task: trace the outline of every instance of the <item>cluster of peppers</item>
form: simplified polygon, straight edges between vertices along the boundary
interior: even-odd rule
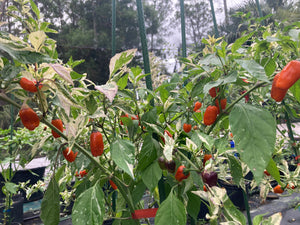
[[[36,112],[27,105],[25,100],[19,111],[19,115],[22,123],[26,128],[32,131],[37,127],[38,127],[40,123],[40,119]],[[91,154],[95,157],[102,155],[104,150],[104,146],[102,134],[98,130],[93,130],[90,136],[90,144]],[[35,80],[30,80],[24,77],[22,77],[19,82],[20,86],[25,90],[32,93],[35,93],[42,89],[43,85],[42,83]],[[66,160],[70,162],[74,162],[77,156],[78,152],[75,153],[67,147],[62,152]],[[63,123],[61,119],[57,118],[52,118],[51,124],[56,127],[59,131],[63,132],[64,130]],[[53,138],[58,138],[61,136],[53,130],[51,130]]]

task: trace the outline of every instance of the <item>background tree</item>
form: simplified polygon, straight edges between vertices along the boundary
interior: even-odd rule
[[[144,0],[145,25],[148,29],[146,30],[149,40],[149,47],[150,51],[152,51],[156,50],[156,51],[159,55],[160,53],[159,51],[162,46],[162,45],[166,44],[167,38],[169,36],[173,33],[169,28],[170,20],[173,13],[173,5],[171,0],[154,0],[150,1],[148,0]]]
[[[187,41],[191,43],[195,47],[193,48],[198,49],[200,47],[202,38],[206,36],[212,29],[211,30],[212,22],[212,18],[208,2],[206,1],[191,0],[187,0],[184,2],[185,6],[185,19],[186,27]],[[180,11],[176,10],[176,20],[175,22],[178,27],[178,21],[180,18]],[[175,9],[180,9],[179,4],[177,8]]]

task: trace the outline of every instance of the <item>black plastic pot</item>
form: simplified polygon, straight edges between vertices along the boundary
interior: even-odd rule
[[[13,199],[13,203],[11,209],[9,209],[9,213],[10,217],[14,223],[22,223],[23,221],[23,208],[24,198],[20,195],[16,195],[18,196],[13,196],[12,201]],[[0,207],[0,221],[1,223],[4,217],[4,214],[5,206],[3,205],[4,206]],[[5,199],[1,198],[0,200],[2,206],[3,203],[4,205]]]
[[[39,180],[43,180],[46,167],[37,167],[39,168],[35,168],[28,170],[18,170],[14,175],[11,181],[13,183],[18,184],[21,182],[25,182],[29,181],[30,182],[26,185],[30,186],[36,184]],[[26,192],[22,190],[21,189],[21,194],[24,199],[24,202],[29,202],[38,200],[42,198],[43,197],[43,193],[40,191],[33,194],[32,195],[29,199],[26,199]],[[4,185],[4,179],[2,175],[0,173],[0,198],[6,197],[5,196],[1,190]]]
[[[203,200],[201,201],[200,210],[198,214],[198,219],[204,220],[207,221],[206,216],[207,213],[208,215],[209,211],[208,206],[206,205],[210,204],[206,201]]]
[[[220,187],[224,187],[226,190],[229,197],[233,204],[241,210],[245,210],[245,205],[243,193],[243,189],[239,187],[236,185],[224,182],[223,180],[218,180],[218,183]]]
[[[113,219],[109,219],[102,222],[104,223],[101,225],[112,225],[114,220]]]

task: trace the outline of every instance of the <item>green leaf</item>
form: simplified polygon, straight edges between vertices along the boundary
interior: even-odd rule
[[[162,171],[159,166],[157,161],[156,161],[153,163],[145,169],[142,173],[142,179],[144,183],[151,192],[152,192],[157,185],[162,175]]]
[[[141,120],[144,122],[155,124],[156,123],[158,119],[157,114],[157,109],[155,108],[152,109],[142,115]]]
[[[157,159],[157,147],[156,149],[157,144],[154,143],[157,142],[155,139],[153,139],[151,134],[148,134],[145,138],[143,143],[142,148],[140,152],[139,157],[138,169],[142,171],[143,170],[153,163],[153,161]]]
[[[188,214],[196,220],[198,220],[197,219],[200,209],[201,204],[204,204],[201,202],[201,198],[197,195],[194,194],[190,192],[187,192],[188,199],[187,210]]]
[[[253,220],[252,223],[253,221],[253,225],[260,225],[263,219],[264,214],[259,214],[261,215],[256,215]]]
[[[16,194],[19,186],[17,184],[10,182],[6,182],[5,185],[6,190],[11,193],[14,194]]]
[[[271,159],[266,169],[275,180],[282,186],[284,186],[281,181],[280,177],[280,173],[278,168],[274,160],[272,159]]]
[[[271,58],[270,58],[264,67],[265,71],[267,75],[268,76],[272,75],[276,69],[276,65],[277,67],[275,60]]]
[[[91,95],[93,94],[89,95],[89,97],[85,99],[86,106],[88,110],[90,115],[93,115],[94,113],[97,109],[97,105],[98,105],[93,95]]]
[[[145,186],[144,182],[140,181],[134,188],[135,189],[131,192],[135,194],[132,195],[134,205],[138,203],[142,198],[144,194],[147,187]]]
[[[128,81],[128,73],[126,74],[119,79],[117,83],[118,86],[120,90],[124,90],[122,89],[126,88]]]
[[[229,75],[223,78],[221,78],[215,81],[210,82],[205,85],[203,89],[203,93],[208,93],[211,88],[214,87],[215,87],[229,83],[233,83],[236,82],[237,78],[237,73],[236,71],[232,71]]]
[[[235,156],[227,154],[227,157],[229,161],[230,171],[231,174],[234,182],[237,185],[239,185],[240,182],[243,177],[242,169],[241,165],[237,159],[236,160]]]
[[[111,155],[113,160],[116,164],[118,166],[122,169],[133,178],[134,178],[133,170],[133,166],[135,157],[135,145],[128,140],[118,139],[111,143]]]
[[[253,34],[257,31],[254,31],[250,33],[249,34],[238,39],[232,44],[231,50],[233,53],[237,51],[249,38],[253,36]]]
[[[165,103],[167,100],[169,96],[169,91],[167,89],[163,88],[162,87],[159,91],[160,95],[160,97],[163,103]]]
[[[174,195],[172,191],[171,191],[168,197],[160,206],[157,212],[155,219],[155,225],[164,225],[168,224],[177,225],[185,225],[187,221],[186,215],[186,211],[183,203]]]
[[[54,225],[59,223],[60,211],[60,201],[59,188],[55,178],[52,178],[48,186],[43,198],[41,205],[41,213],[40,217],[45,225]]]
[[[254,77],[259,80],[269,82],[268,77],[266,75],[264,68],[259,64],[256,61],[252,60],[244,60],[236,59],[235,61],[243,68],[248,72]]]
[[[294,96],[300,104],[300,79],[289,89]]]
[[[247,164],[253,173],[258,185],[263,175],[264,170],[267,166],[271,158],[274,148],[276,137],[276,123],[271,113],[264,109],[260,108],[247,104],[236,104],[233,108],[229,116],[230,124],[236,146],[236,148],[240,154],[241,160]]]
[[[98,182],[95,185],[88,189],[79,196],[76,200],[73,207],[72,214],[72,224],[76,225],[89,224],[102,224],[105,213],[105,199],[104,194],[98,180]]]

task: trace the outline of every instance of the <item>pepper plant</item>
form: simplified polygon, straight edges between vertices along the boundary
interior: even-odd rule
[[[37,6],[31,1],[21,1],[19,5],[9,7],[9,13],[24,25],[24,30],[22,39],[1,31],[0,36],[1,61],[0,99],[20,108],[24,101],[38,117],[31,121],[32,117],[20,114],[21,121],[39,123],[37,128],[33,127],[34,132],[41,126],[46,126],[49,135],[41,137],[37,145],[42,146],[46,140],[52,142],[54,150],[50,152],[53,164],[52,175],[42,202],[41,215],[44,224],[58,224],[60,208],[59,193],[64,185],[59,181],[64,176],[66,164],[74,174],[74,205],[72,211],[72,224],[102,224],[105,218],[114,218],[114,224],[140,224],[140,219],[155,215],[155,224],[186,224],[187,220],[193,222],[200,220],[198,216],[201,204],[208,207],[209,212],[204,219],[209,220],[211,224],[225,224],[229,222],[236,224],[246,224],[247,218],[233,204],[224,189],[218,187],[218,178],[233,183],[246,190],[245,175],[251,171],[254,179],[251,185],[258,186],[263,182],[265,169],[285,189],[286,183],[279,173],[280,162],[272,158],[275,153],[277,116],[282,108],[299,104],[299,80],[287,91],[281,104],[271,97],[271,89],[274,76],[291,61],[299,59],[299,23],[283,31],[278,28],[273,29],[269,26],[257,25],[255,30],[251,28],[232,44],[228,44],[223,37],[203,39],[205,49],[181,60],[184,68],[180,74],[174,73],[154,90],[148,90],[145,85],[146,75],[140,67],[130,65],[137,51],[132,49],[117,54],[111,59],[109,67],[110,73],[106,84],[98,85],[87,79],[87,74],[76,74],[76,66],[84,61],[75,61],[71,58],[65,63],[59,60],[55,47],[55,40],[49,38],[46,34],[56,32],[49,28],[49,23],[43,22]],[[142,199],[145,193],[150,193],[154,201],[149,207],[158,206],[158,209],[145,209]],[[20,84],[20,80],[25,77],[37,88],[24,89]],[[300,154],[297,142],[288,142],[289,148],[293,147],[295,154]],[[63,126],[58,127],[50,121],[61,119]],[[75,175],[79,171],[85,171],[84,176]],[[16,100],[9,98],[7,94],[14,95]],[[235,146],[231,148],[230,141],[234,141]],[[269,219],[278,219],[278,214]],[[261,221],[263,217],[259,217],[254,221]]]

